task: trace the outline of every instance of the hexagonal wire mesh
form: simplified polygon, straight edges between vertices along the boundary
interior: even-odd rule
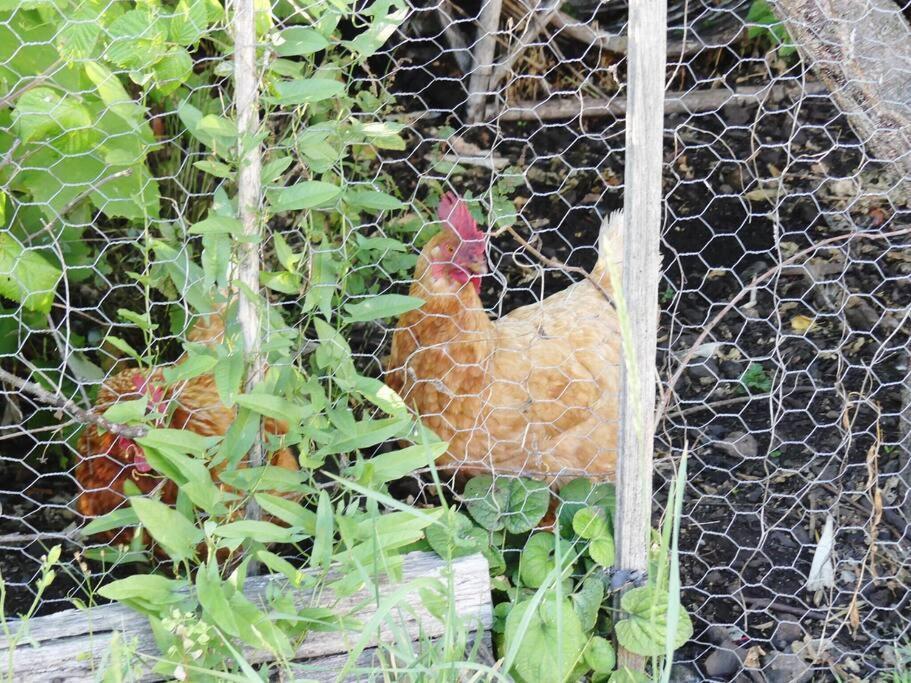
[[[670,2],[664,190],[666,211],[658,361],[666,407],[659,423],[656,500],[666,497],[672,462],[686,447],[691,457],[681,531],[683,598],[697,625],[695,637],[677,656],[698,677],[734,678],[706,659],[718,644],[736,647],[755,668],[861,679],[889,669],[897,647],[911,639],[909,447],[911,383],[908,350],[910,258],[908,171],[883,162],[871,146],[878,131],[857,134],[807,58],[796,54],[763,0]],[[221,200],[219,169],[191,131],[203,126],[217,136],[218,116],[232,111],[231,62],[220,55],[230,38],[217,3],[72,3],[38,1],[0,5],[0,44],[2,187],[5,198],[0,352],[6,369],[87,409],[103,380],[131,363],[125,342],[166,362],[175,360],[192,306],[187,293],[161,284],[161,269],[200,254],[200,238],[185,231]],[[405,149],[378,143],[350,169],[350,183],[396,191],[410,209],[403,213],[282,214],[268,228],[306,256],[312,288],[271,281],[269,301],[293,325],[306,307],[339,307],[375,292],[405,292],[436,201],[446,188],[481,199],[491,225],[511,225],[533,248],[502,232],[493,239],[481,300],[493,318],[562,290],[580,275],[561,266],[592,268],[599,225],[623,198],[626,18],[624,3],[439,0],[405,6],[400,23],[364,67],[352,70],[364,123],[393,116],[404,124]],[[77,421],[7,381],[3,411],[0,559],[10,614],[30,604],[40,557],[53,542],[66,541],[67,572],[42,596],[42,612],[59,610],[106,576],[131,571],[129,564],[106,569],[84,558],[88,542],[78,535]],[[297,107],[277,105],[266,110],[274,145],[264,153],[267,162],[292,149],[316,174],[334,166],[325,120],[299,132]],[[345,334],[364,374],[382,376],[393,324],[370,323],[351,327]],[[835,530],[830,575],[819,590],[806,590],[811,564],[828,520]],[[288,26],[312,22],[319,4],[277,3],[275,21]],[[877,12],[907,30],[909,7],[881,0]],[[412,477],[392,488],[402,498],[424,494],[424,480]],[[862,33],[874,25],[868,13],[840,23]],[[882,31],[883,62],[903,48]],[[267,268],[282,256],[268,241],[262,251]],[[279,64],[294,73],[293,54]],[[891,76],[907,85],[907,69]],[[794,17],[793,35],[806,35]]]

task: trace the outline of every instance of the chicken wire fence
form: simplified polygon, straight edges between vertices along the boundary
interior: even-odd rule
[[[909,120],[911,69],[888,68],[886,80],[863,82],[863,70],[849,72],[834,93],[828,67],[869,57],[871,44],[887,66],[907,55],[909,6],[886,1],[855,5],[829,17],[860,53],[847,53],[789,4],[775,5],[786,27],[762,0],[672,0],[670,6],[663,180],[664,214],[658,362],[662,405],[656,442],[656,523],[681,452],[690,454],[680,540],[683,601],[697,623],[694,638],[677,654],[680,678],[734,680],[743,666],[766,679],[864,680],[888,672],[911,637],[911,464],[911,373],[908,348],[911,254],[907,126],[847,110],[842,94],[871,89]],[[407,292],[418,252],[432,232],[435,204],[446,189],[474,199],[493,233],[482,300],[494,318],[560,291],[594,265],[600,222],[623,203],[626,3],[443,0],[408,4],[379,0],[371,4],[277,2],[269,17],[259,4],[259,33],[316,27],[333,42],[308,33],[265,44],[262,80],[266,192],[287,171],[269,163],[291,155],[297,177],[332,177],[366,192],[360,205],[329,211],[292,211],[270,219],[260,252],[270,308],[295,326],[315,310],[329,317],[372,293]],[[33,2],[0,4],[0,142],[3,209],[0,358],[6,372],[89,409],[103,380],[131,364],[132,348],[164,365],[177,359],[195,291],[166,282],[165,270],[193,262],[208,268],[224,255],[188,228],[204,219],[211,207],[229,202],[227,170],[200,140],[217,139],[233,105],[230,14],[216,2]],[[40,599],[43,614],[65,608],[102,580],[136,570],[130,564],[103,565],[90,558],[99,544],[79,535],[78,417],[6,380],[0,450],[0,562],[9,614],[27,609],[46,548],[64,541],[64,571]],[[361,129],[342,159],[336,150],[338,110],[314,93],[284,93],[276,82],[300,74],[306,63],[328,79],[348,79],[343,109]],[[382,378],[395,320],[351,325],[344,333],[362,373]],[[419,501],[431,486],[412,476],[391,487],[396,497]],[[360,64],[341,66],[330,54],[339,45],[371,53]],[[905,157],[886,158],[877,137],[898,134]],[[404,205],[371,204],[372,190],[394,194]]]

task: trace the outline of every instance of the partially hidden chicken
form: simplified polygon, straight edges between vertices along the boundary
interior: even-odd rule
[[[154,493],[162,502],[173,505],[178,494],[175,482],[161,476],[151,468],[140,445],[132,440],[90,425],[83,431],[78,443],[78,461],[74,474],[81,488],[76,510],[87,519],[103,515],[123,505],[126,499],[123,487],[129,479],[145,494]],[[189,430],[203,436],[223,436],[234,421],[236,409],[225,406],[221,401],[212,375],[201,375],[171,387],[167,387],[161,368],[148,369],[128,368],[110,377],[100,388],[95,406],[96,412],[102,412],[119,401],[135,400],[148,397],[148,411],[167,416],[159,421],[155,426]],[[220,341],[224,333],[224,322],[220,313],[201,317],[188,334],[189,342],[214,343]],[[297,460],[290,448],[280,448],[271,455],[270,464],[290,470],[298,470]],[[115,529],[97,535],[102,539],[119,543],[129,542],[133,534],[133,529]],[[267,433],[279,435],[286,433],[287,425],[267,418],[262,425]],[[216,481],[220,468],[215,468],[212,474]]]
[[[616,468],[621,344],[618,316],[608,297],[612,292],[610,271],[619,274],[622,239],[622,215],[614,212],[601,228],[598,261],[591,274],[598,286],[586,278],[539,302],[522,307],[492,321],[479,299],[480,283],[487,270],[487,235],[478,228],[465,203],[450,192],[442,198],[438,212],[443,229],[426,244],[418,260],[409,294],[424,300],[424,306],[401,316],[394,334],[385,380],[449,446],[436,464],[469,477],[480,473],[519,474],[544,480],[556,486],[578,475],[600,480],[613,480]]]

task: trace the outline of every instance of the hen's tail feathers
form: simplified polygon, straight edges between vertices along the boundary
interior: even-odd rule
[[[622,260],[624,237],[624,219],[622,210],[615,210],[608,215],[602,223],[598,244],[598,261],[592,273],[600,280],[600,284],[610,292],[614,291],[611,285],[611,272],[615,277],[619,277],[622,271]]]

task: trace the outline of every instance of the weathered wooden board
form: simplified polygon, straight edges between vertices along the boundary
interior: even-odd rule
[[[138,657],[149,663],[158,653],[147,619],[142,615],[120,605],[107,605],[85,610],[71,610],[30,620],[27,625],[27,634],[12,651],[10,677],[17,682],[72,683],[95,680],[107,661],[113,637],[118,632],[126,641],[135,640]],[[489,630],[493,621],[487,561],[480,554],[461,558],[448,563],[432,553],[411,553],[404,558],[401,582],[392,582],[385,578],[378,580],[376,591],[362,591],[340,599],[330,590],[296,590],[293,596],[298,607],[330,607],[339,614],[352,614],[364,625],[375,615],[379,600],[418,578],[440,578],[447,582],[450,571],[455,611],[468,627],[481,632]],[[447,628],[425,609],[415,590],[384,618],[376,633],[369,633],[366,643],[368,647],[393,640],[393,633],[405,633],[413,639],[439,637]],[[358,631],[312,632],[295,652],[296,659],[331,658],[319,670],[338,671],[346,659],[340,656],[352,650],[366,632]],[[276,583],[291,591],[283,577],[272,575],[248,579],[244,592],[255,604],[264,604],[267,589]],[[248,650],[244,653],[250,663],[263,663],[272,659],[268,652]],[[4,635],[0,640],[0,652],[6,653],[12,644]],[[141,680],[161,680],[147,670]],[[13,620],[9,625],[14,635],[22,625]],[[366,650],[361,661],[368,661],[373,654]]]

